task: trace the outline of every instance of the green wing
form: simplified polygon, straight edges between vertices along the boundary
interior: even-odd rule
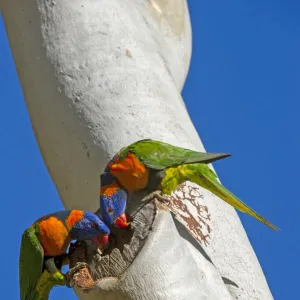
[[[149,139],[145,139],[136,142],[121,150],[120,157],[125,156],[129,152],[135,155],[148,167],[158,170],[163,170],[168,167],[172,167],[177,166],[182,164],[201,163],[205,163],[207,164],[220,159],[230,156],[230,154],[208,153],[204,153],[198,152],[191,150],[178,147],[162,142]]]
[[[19,276],[20,292],[21,300],[27,300],[34,299],[35,289],[40,277],[42,272],[43,262],[44,256],[42,247],[36,235],[36,230],[33,228],[29,228],[24,231],[22,236],[22,240],[21,245],[19,263]]]

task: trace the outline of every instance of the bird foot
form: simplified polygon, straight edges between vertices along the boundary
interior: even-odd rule
[[[74,287],[73,286],[71,283],[72,280],[74,275],[82,269],[87,268],[88,268],[88,264],[83,262],[78,262],[74,267],[69,269],[67,273],[65,274],[66,282],[66,286],[70,288]]]
[[[161,202],[165,205],[168,205],[170,203],[171,199],[167,198],[167,196],[163,196],[162,192],[160,191],[156,191],[152,193],[143,199],[147,203],[156,199]]]

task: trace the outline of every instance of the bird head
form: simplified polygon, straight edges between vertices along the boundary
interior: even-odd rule
[[[100,208],[101,214],[105,223],[109,226],[115,225],[116,227],[123,228],[127,227],[130,223],[127,220],[125,212],[127,199],[127,192],[120,188],[115,186],[116,187],[108,188],[101,193],[100,198]]]
[[[77,221],[73,226],[70,232],[72,238],[80,241],[85,240],[91,240],[98,245],[99,248],[103,248],[108,242],[108,237],[110,233],[109,229],[101,219],[96,215],[90,212],[84,211],[82,218]]]

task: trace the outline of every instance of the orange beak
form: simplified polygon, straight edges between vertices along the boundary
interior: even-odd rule
[[[101,234],[91,239],[92,241],[98,245],[98,248],[103,249],[107,244],[109,240],[109,237],[110,236]]]
[[[130,222],[127,222],[127,218],[125,213],[124,213],[118,217],[115,221],[114,223],[116,227],[123,228],[125,228],[129,226]]]

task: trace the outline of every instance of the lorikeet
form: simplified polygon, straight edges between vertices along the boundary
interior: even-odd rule
[[[145,139],[136,142],[120,150],[107,165],[104,172],[101,176],[100,207],[101,212],[104,222],[109,226],[114,224],[118,227],[124,227],[128,226],[127,219],[125,213],[126,202],[128,194],[143,190],[145,190],[150,193],[159,189],[164,194],[169,195],[175,190],[178,185],[186,181],[191,181],[210,191],[240,211],[249,214],[274,230],[279,230],[276,226],[272,224],[253,210],[232,193],[219,183],[217,176],[206,164],[230,156],[230,154],[208,153],[203,153],[178,147],[162,142],[149,139]]]
[[[65,285],[65,277],[60,271],[66,251],[71,240],[91,240],[96,243],[99,247],[103,247],[108,241],[109,229],[97,215],[89,212],[77,210],[66,210],[56,212],[45,216],[34,222],[32,226],[25,230],[22,236],[21,246],[20,250],[19,267],[20,296],[21,300],[33,300],[48,299],[48,295],[51,289],[55,285]]]

